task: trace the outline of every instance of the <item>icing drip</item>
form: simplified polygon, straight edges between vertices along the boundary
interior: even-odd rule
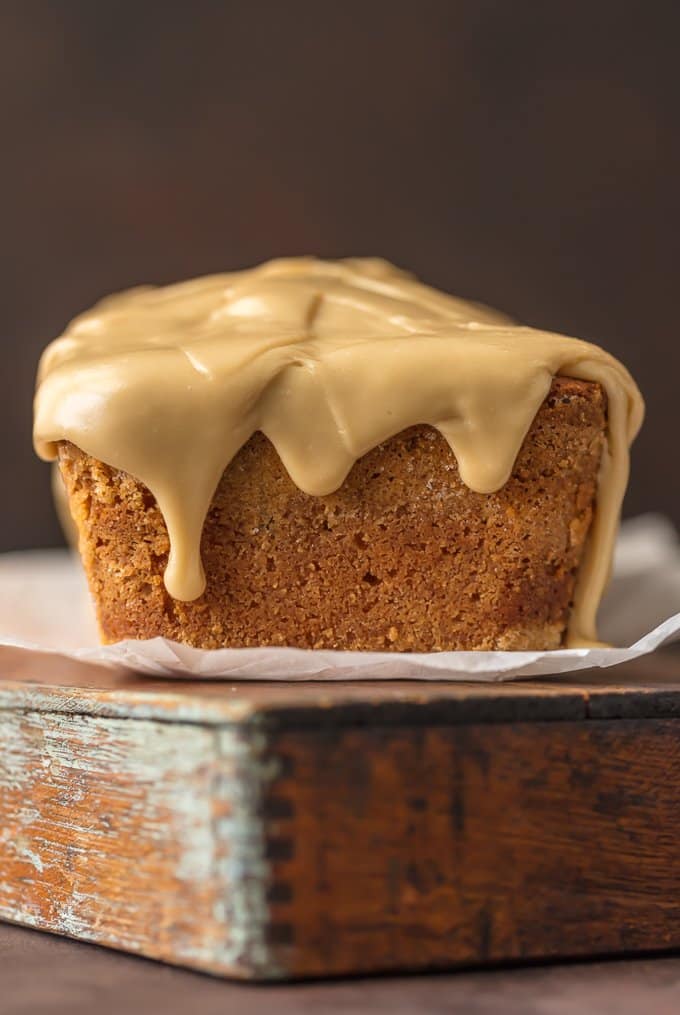
[[[618,361],[591,343],[514,324],[502,314],[433,290],[380,259],[358,259],[334,262],[299,257],[271,262],[250,270],[211,276],[165,287],[143,287],[106,298],[76,320],[45,351],[39,368],[34,435],[36,450],[45,459],[55,459],[58,441],[68,440],[92,456],[139,479],[152,491],[166,522],[171,549],[164,582],[173,598],[193,601],[206,587],[199,551],[202,528],[214,491],[227,464],[255,431],[260,430],[272,441],[294,483],[311,495],[325,495],[338,488],[357,459],[384,440],[413,424],[431,424],[444,435],[457,459],[462,480],[475,492],[491,493],[504,485],[528,430],[556,374],[600,382],[608,394],[608,440],[602,464],[595,518],[577,586],[568,635],[570,646],[594,641],[596,611],[607,580],[628,470],[628,448],[642,421],[643,403],[634,381]]]

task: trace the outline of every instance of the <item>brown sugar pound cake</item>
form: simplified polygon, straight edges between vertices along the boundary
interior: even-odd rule
[[[163,583],[169,548],[167,532],[156,502],[142,483],[62,442],[59,458],[104,636],[108,642],[155,633],[203,647],[273,644],[312,648],[415,649],[476,649],[555,648],[561,646],[585,541],[591,523],[606,424],[606,400],[599,385],[557,377],[526,438],[510,480],[494,495],[475,494],[462,483],[451,448],[435,429],[421,426],[407,429],[361,457],[337,492],[322,498],[305,494],[291,481],[271,443],[260,433],[253,435],[222,474],[204,525],[201,553],[206,573],[206,592],[194,602],[173,601]]]
[[[627,475],[628,449],[642,419],[642,401],[632,378],[614,358],[590,343],[513,324],[500,314],[432,290],[384,262],[366,259],[329,263],[301,257],[163,288],[143,288],[109,298],[75,321],[43,354],[36,397],[35,440],[38,453],[59,463],[104,641],[162,636],[203,648],[280,645],[317,649],[420,651],[461,650],[542,650],[594,642],[597,606],[606,583]]]

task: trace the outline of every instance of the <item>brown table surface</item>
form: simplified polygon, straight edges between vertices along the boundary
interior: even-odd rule
[[[248,985],[232,983],[23,928],[0,924],[0,1015],[117,1015],[193,1013],[197,1015],[279,1015],[388,1013],[392,1015],[458,1015],[641,1015],[676,1015],[680,1010],[680,957],[662,956],[462,972],[446,975],[353,979],[285,985]]]

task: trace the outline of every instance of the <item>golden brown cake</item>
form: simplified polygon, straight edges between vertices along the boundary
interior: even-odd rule
[[[242,272],[110,297],[71,325],[43,356],[36,399],[35,442],[42,457],[58,459],[104,641],[162,636],[203,648],[280,645],[317,649],[420,651],[511,649],[539,650],[593,642],[597,606],[606,581],[627,473],[628,447],[643,417],[640,394],[624,368],[598,346],[513,324],[496,312],[437,293],[381,261],[293,259]]]
[[[140,482],[91,458],[67,442],[60,445],[59,458],[104,641],[162,636],[201,647],[272,645],[375,650],[548,649],[562,645],[573,595],[575,579],[591,521],[606,423],[606,400],[599,385],[558,377],[527,436],[509,481],[494,495],[473,493],[461,482],[452,450],[434,429],[421,426],[407,429],[360,458],[338,491],[322,498],[303,494],[289,478],[268,439],[254,434],[225,470],[208,513],[201,548],[207,582],[205,593],[195,602],[173,601],[162,582],[168,555],[168,534],[155,500]]]

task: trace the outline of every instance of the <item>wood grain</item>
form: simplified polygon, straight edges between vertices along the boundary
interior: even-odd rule
[[[272,925],[278,927],[280,963],[297,975],[447,966],[453,964],[594,954],[680,946],[680,899],[678,895],[680,776],[680,732],[676,721],[621,721],[463,726],[414,730],[344,729],[335,735],[283,732],[271,747],[285,762],[286,776],[271,785],[269,834],[274,837]]]
[[[223,975],[264,979],[409,969],[676,947],[680,946],[678,836],[680,828],[680,659],[658,656],[633,669],[616,671],[617,683],[587,673],[579,684],[466,685],[383,682],[367,685],[199,684],[141,680],[85,667],[69,679],[54,659],[26,674],[22,655],[1,655],[0,710],[0,918]]]
[[[262,960],[266,878],[257,792],[268,776],[236,728],[217,729],[188,724],[102,718],[96,716],[0,711],[0,817],[0,917],[114,947],[212,971],[237,973],[244,962],[250,975]]]

